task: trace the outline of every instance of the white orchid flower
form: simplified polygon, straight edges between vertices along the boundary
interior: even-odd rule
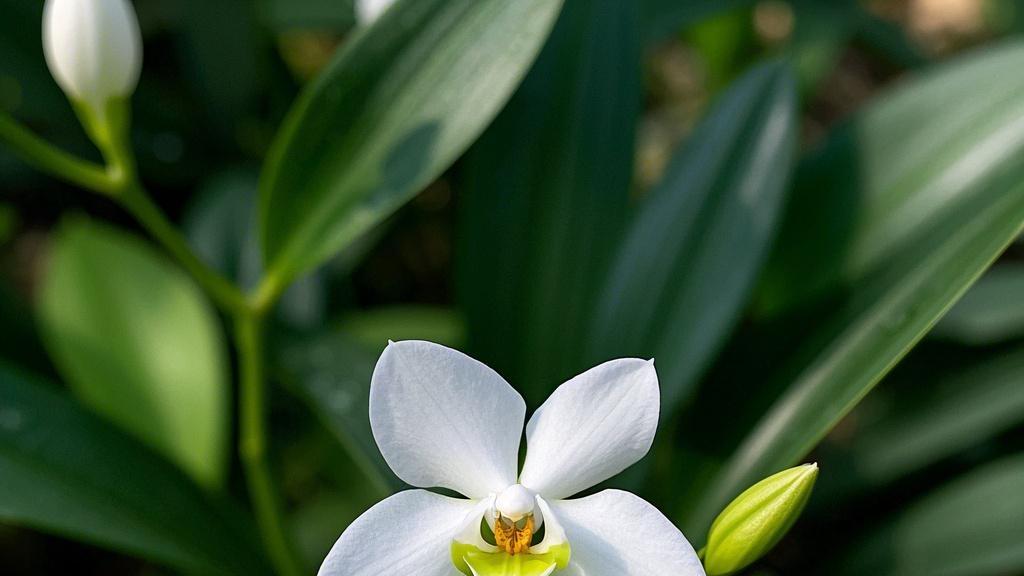
[[[396,0],[356,0],[355,5],[356,16],[358,23],[365,26],[371,24],[385,12]]]
[[[401,492],[380,502],[354,521],[335,544],[319,570],[320,576],[376,576],[381,574],[424,576],[540,576],[705,576],[699,559],[681,532],[652,505],[627,491],[607,490],[578,499],[567,499],[626,469],[649,452],[657,426],[660,404],[658,383],[653,361],[620,358],[600,365],[562,384],[534,414],[526,427],[527,452],[521,472],[516,469],[526,409],[524,400],[501,376],[480,362],[449,348],[424,341],[391,342],[378,361],[371,382],[370,419],[374,437],[387,463],[402,481],[419,488],[442,488],[458,492],[467,498],[454,498],[419,489]]]

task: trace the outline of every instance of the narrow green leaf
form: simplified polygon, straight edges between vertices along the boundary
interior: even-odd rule
[[[761,416],[705,493],[698,509],[686,513],[694,533],[702,532],[720,508],[745,487],[773,470],[795,464],[892,368],[1024,228],[1024,77],[1012,72],[1024,66],[1024,44],[1012,44],[965,58],[884,97],[839,132],[801,175],[787,220],[786,242],[779,244],[773,281],[797,292],[801,283],[819,282],[822,269],[831,284],[842,279],[843,290],[790,358],[772,362],[782,367],[770,381],[787,384],[784,393]],[[832,260],[819,264],[817,257],[827,254]],[[800,261],[805,267],[790,267]]]
[[[1020,115],[1024,77],[1005,73],[1024,60],[1024,46],[1016,42],[984,49],[933,70],[876,103],[843,128],[804,163],[780,237],[760,289],[759,308],[763,314],[777,314],[864,278],[897,254],[904,246],[928,234],[982,183],[997,177],[1014,165],[1015,153],[1024,137]]]
[[[1009,263],[994,267],[981,278],[950,311],[936,327],[932,334],[941,338],[978,346],[991,345],[1024,336],[1024,265]]]
[[[402,484],[386,464],[373,438],[369,422],[369,399],[370,381],[379,352],[363,348],[342,330],[333,330],[290,341],[275,353],[276,370],[283,383],[303,399],[324,425],[341,443],[365,475],[378,489],[381,495],[387,495],[401,488]]]
[[[971,367],[931,385],[936,387],[927,400],[918,402],[911,408],[892,412],[864,429],[854,440],[850,455],[856,480],[863,485],[878,486],[974,446],[986,439],[1008,430],[1024,421],[1024,350],[997,356],[987,356]]]
[[[1016,455],[994,463],[965,475],[930,494],[907,511],[884,523],[876,532],[854,547],[854,552],[836,564],[834,572],[845,575],[914,576],[1000,576],[1024,572],[1024,477],[1024,455]]]
[[[559,382],[586,368],[581,361],[584,333],[597,291],[597,284],[627,217],[637,117],[641,96],[640,43],[636,3],[616,0],[570,0],[536,66],[504,112],[467,155],[462,172],[458,292],[467,320],[472,354],[491,365],[523,391],[529,403],[539,404]]]
[[[588,332],[594,360],[620,356],[654,357],[658,364],[663,403],[668,414],[689,396],[693,386],[730,332],[746,304],[777,228],[796,145],[796,91],[794,78],[786,66],[775,62],[752,70],[721,98],[673,161],[663,182],[647,198],[631,226],[606,280],[592,327]]]
[[[261,184],[261,236],[269,272],[283,284],[320,263],[384,219],[449,166],[471,144],[504,105],[541,48],[560,9],[562,0],[408,0],[399,2],[377,22],[351,39],[321,77],[302,95],[286,121],[269,156]]]
[[[215,314],[191,280],[149,247],[122,232],[80,219],[67,220],[56,233],[49,264],[39,296],[38,309],[44,340],[59,370],[77,396],[88,405],[168,457],[209,489],[223,485],[227,462],[228,387],[225,347]]]
[[[0,364],[0,487],[0,520],[84,540],[195,573],[234,574],[267,574],[263,559],[248,530],[227,504],[211,499],[175,467],[49,387],[20,376],[6,366]]]

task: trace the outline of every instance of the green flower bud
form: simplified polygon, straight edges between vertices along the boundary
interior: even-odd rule
[[[718,517],[712,525],[704,555],[707,576],[722,576],[734,573],[748,566],[768,552],[785,534],[800,515],[808,500],[818,473],[817,464],[808,464],[786,470],[764,479],[738,496]]]

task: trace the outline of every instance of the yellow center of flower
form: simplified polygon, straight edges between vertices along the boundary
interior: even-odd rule
[[[494,526],[494,536],[497,547],[512,555],[528,552],[534,533],[534,519],[532,514],[528,514],[516,522],[498,513]]]

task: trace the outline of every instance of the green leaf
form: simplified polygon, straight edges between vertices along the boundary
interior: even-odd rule
[[[49,387],[30,380],[0,364],[0,492],[0,521],[27,526],[109,547],[195,573],[238,574],[267,574],[263,559],[248,530],[227,504],[210,498],[175,467]]]
[[[980,186],[1015,166],[1015,153],[1024,135],[1019,118],[1024,77],[1004,73],[1024,60],[1024,46],[1012,43],[976,52],[956,62],[936,68],[868,108],[804,163],[783,230],[761,287],[759,310],[764,314],[777,314],[860,280],[888,262],[907,245],[919,241],[950,215],[965,197],[973,197]]]
[[[555,29],[536,66],[504,112],[467,155],[463,168],[458,261],[458,295],[467,319],[472,354],[495,368],[524,392],[528,402],[538,404],[561,381],[586,368],[581,362],[584,332],[597,291],[597,285],[626,219],[633,165],[636,124],[641,95],[640,44],[636,3],[613,0],[569,0]]]
[[[850,456],[856,481],[862,485],[878,486],[940,461],[1024,422],[1024,350],[1011,353],[986,357],[970,367],[932,384],[937,389],[930,393],[927,400],[918,400],[908,409],[895,410],[868,425],[853,440]]]
[[[44,340],[62,375],[79,399],[172,460],[208,489],[222,486],[227,469],[228,383],[224,341],[214,312],[189,278],[146,245],[122,232],[81,219],[67,220],[56,233],[49,266],[40,291],[38,309]]]
[[[369,350],[357,344],[343,330],[330,330],[319,334],[293,339],[282,345],[275,353],[276,371],[282,382],[303,399],[323,424],[341,443],[369,481],[375,485],[381,496],[389,495],[403,486],[387,465],[375,443],[369,423],[369,401],[370,381],[379,351]]]
[[[383,220],[446,169],[471,144],[504,105],[534,59],[561,8],[561,0],[408,0],[399,2],[378,21],[352,38],[320,78],[302,95],[286,121],[267,160],[261,184],[261,236],[270,274],[283,284],[320,263]]]
[[[1009,263],[994,267],[981,278],[950,311],[935,328],[931,335],[976,346],[991,345],[1024,336],[1024,291],[1024,265]]]
[[[754,0],[638,0],[642,7],[644,36],[649,43],[663,40],[679,31],[686,26],[726,11],[754,5]]]
[[[717,476],[712,479],[699,507],[686,513],[692,533],[701,533],[721,507],[744,487],[774,470],[796,464],[903,356],[1024,228],[1024,77],[1012,72],[1024,66],[1024,44],[1012,44],[961,59],[882,98],[838,133],[806,167],[799,178],[771,273],[772,296],[806,294],[802,287],[840,284],[842,292],[816,314],[814,327],[789,358],[772,358],[772,366],[782,366],[768,381],[786,385],[783,393],[767,408]]]
[[[777,228],[796,145],[796,90],[793,76],[786,66],[774,62],[751,71],[722,97],[674,159],[662,183],[646,199],[630,228],[604,285],[589,334],[593,360],[627,355],[656,358],[666,414],[683,402],[736,323],[746,305]]]
[[[1024,573],[1024,497],[1024,455],[1016,455],[975,470],[932,493],[903,513],[888,521],[873,534],[854,548],[854,552],[836,564],[831,572],[850,575],[905,576],[998,576]]]

